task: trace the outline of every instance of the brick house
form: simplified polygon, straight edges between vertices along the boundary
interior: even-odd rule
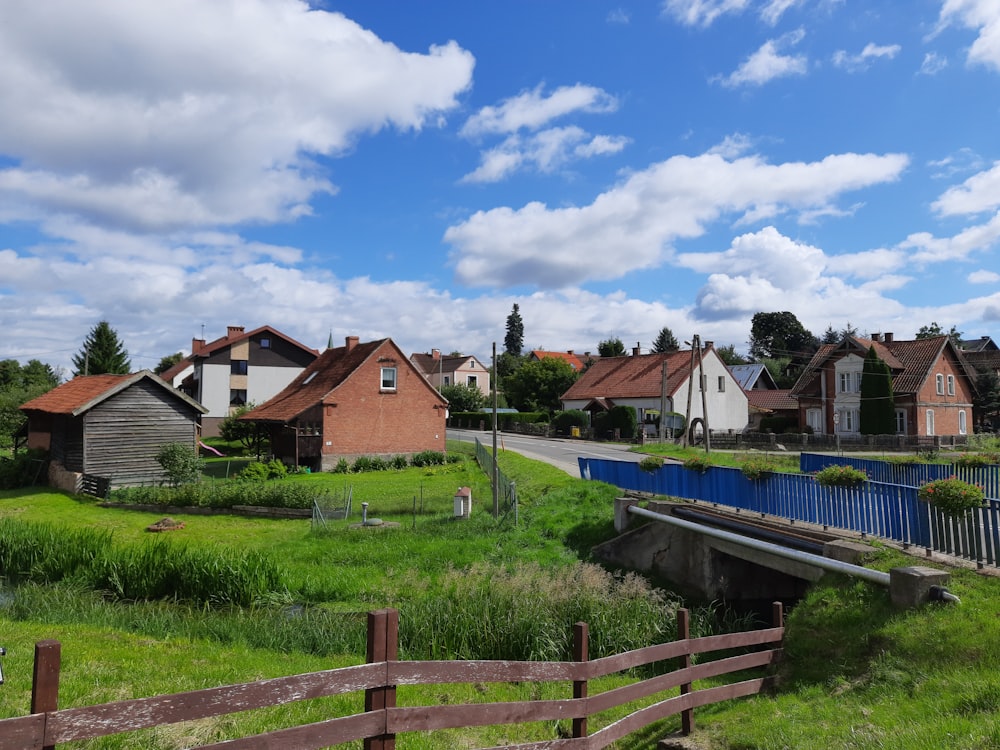
[[[798,401],[800,427],[810,427],[815,434],[859,435],[860,387],[864,359],[870,347],[874,347],[877,354],[890,368],[896,417],[896,435],[921,437],[966,435],[972,432],[972,402],[975,389],[975,373],[948,336],[901,341],[888,333],[869,339],[847,336],[840,343],[823,345],[815,354],[791,390],[791,396]]]
[[[20,409],[27,417],[27,447],[49,451],[49,484],[70,492],[80,491],[85,473],[109,480],[111,487],[164,480],[165,475],[156,458],[162,446],[172,443],[187,444],[195,451],[198,432],[198,419],[205,411],[204,407],[148,370],[127,375],[110,374],[79,376],[22,405]]]
[[[572,350],[559,351],[533,350],[528,353],[528,361],[541,361],[542,359],[549,358],[559,359],[569,364],[572,370],[578,373],[583,372],[587,365],[588,360],[591,362],[596,360],[588,351],[582,358]]]
[[[476,387],[484,395],[489,395],[491,391],[490,371],[473,355],[442,355],[439,349],[432,349],[430,354],[422,353],[411,354],[410,360],[436,389],[449,385],[465,385]]]
[[[578,409],[591,412],[607,410],[614,406],[630,406],[636,411],[638,423],[646,426],[647,433],[652,431],[652,424],[660,410],[664,394],[667,412],[686,413],[691,377],[692,350],[644,354],[634,347],[632,356],[602,357],[596,360],[562,396],[561,401],[563,410]],[[714,349],[713,342],[707,340],[701,351],[703,377],[699,386],[698,370],[695,370],[694,389],[691,393],[691,420],[706,418],[702,406],[702,385],[704,390],[709,430],[744,430],[748,421],[748,402],[746,393]],[[667,371],[665,389],[663,385],[663,365]]]
[[[270,326],[265,325],[248,331],[242,326],[228,326],[226,335],[210,342],[193,338],[191,354],[160,375],[163,379],[179,388],[206,407],[208,411],[202,420],[203,436],[217,437],[220,423],[236,409],[250,403],[259,404],[276,394],[318,356],[319,352],[298,342]]]
[[[426,450],[445,451],[447,402],[390,338],[363,343],[355,336],[348,336],[343,347],[327,349],[280,392],[241,417],[264,426],[270,433],[272,454],[287,464],[325,471],[333,469],[341,458],[352,460],[360,456],[379,456],[410,455]]]

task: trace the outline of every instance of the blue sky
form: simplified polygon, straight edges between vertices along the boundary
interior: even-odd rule
[[[1000,336],[1000,4],[993,0],[727,0],[463,2],[241,0],[237,3],[171,0],[151,4],[119,0],[5,0],[0,15],[0,358],[38,359],[66,369],[93,324],[107,319],[124,340],[137,370],[235,325],[270,325],[315,348],[351,335],[393,338],[405,351],[458,350],[488,361],[493,341],[502,349],[506,316],[517,302],[525,324],[525,348],[590,351],[610,336],[646,351],[661,327],[745,351],[754,312],[790,310],[817,336],[830,326],[910,338],[931,321],[971,336]]]

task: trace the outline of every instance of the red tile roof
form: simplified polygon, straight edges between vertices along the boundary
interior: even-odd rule
[[[611,399],[657,397],[661,395],[662,363],[667,362],[667,395],[673,395],[687,379],[690,366],[691,350],[634,356],[604,357],[594,362],[562,396],[563,401],[604,398]]]
[[[538,361],[544,358],[550,358],[559,359],[568,363],[575,372],[582,372],[584,368],[583,361],[575,353],[568,351],[564,352],[558,351],[532,350],[529,355]]]
[[[150,371],[144,370],[133,374],[108,374],[80,376],[60,385],[44,394],[21,405],[20,410],[75,416],[83,413],[113,395],[144,378],[148,378],[179,398],[189,403],[204,414],[208,410],[189,397],[175,389]]]
[[[268,333],[275,337],[282,339],[309,353],[318,354],[318,351],[299,342],[268,325],[264,325],[249,331],[238,331],[238,327],[231,327],[230,332],[226,335],[198,347],[190,354],[191,358],[208,356],[214,352],[263,333]]]
[[[790,396],[790,389],[754,389],[746,391],[748,402],[751,407],[773,411],[793,410],[798,411],[798,401]]]

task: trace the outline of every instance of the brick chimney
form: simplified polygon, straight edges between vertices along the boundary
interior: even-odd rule
[[[359,341],[359,336],[347,336],[345,339],[345,345],[347,352],[352,351],[354,347],[358,345]]]
[[[431,350],[431,355],[433,360],[436,361],[441,359],[441,354],[440,350],[435,348]]]
[[[706,340],[704,343],[704,348],[707,349],[712,349],[714,345],[714,341],[710,340]]]
[[[198,354],[205,347],[206,341],[202,339],[193,338],[191,346],[191,354],[194,355]]]
[[[227,339],[231,339],[243,334],[245,330],[244,326],[227,326]]]
[[[638,341],[637,344],[632,350],[632,355],[636,357],[640,356],[640,346]]]
[[[893,332],[885,332],[883,337],[883,341],[886,343],[892,343],[893,341]]]

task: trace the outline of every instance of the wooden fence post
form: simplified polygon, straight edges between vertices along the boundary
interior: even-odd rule
[[[35,643],[31,703],[30,713],[37,714],[58,710],[58,700],[61,658],[61,645],[59,641],[53,640],[44,640]],[[45,745],[42,750],[51,750],[55,745]]]
[[[396,661],[398,657],[398,611],[393,609],[384,609],[368,613],[367,654],[367,663],[387,661]],[[396,705],[396,686],[386,686],[367,689],[365,695],[365,711],[383,711]],[[363,745],[364,750],[395,750],[395,735],[386,733],[377,737],[365,738]]]
[[[587,623],[579,622],[574,625],[573,659],[577,662],[585,662],[589,660],[589,631]],[[586,714],[582,717],[574,718],[572,724],[572,738],[578,738],[587,737],[587,724],[588,718]],[[573,681],[573,699],[586,698],[588,694],[588,680],[583,680]]]
[[[779,628],[784,626],[784,622],[783,603],[780,601],[776,601],[772,603],[772,619],[773,627]]]
[[[690,639],[690,617],[688,609],[682,608],[677,611],[678,639],[686,641]],[[686,709],[681,712],[682,733],[687,736],[694,730],[693,709]],[[691,667],[691,655],[687,649],[680,659],[680,669],[687,669]],[[680,685],[680,695],[691,693],[692,685],[689,681]]]

